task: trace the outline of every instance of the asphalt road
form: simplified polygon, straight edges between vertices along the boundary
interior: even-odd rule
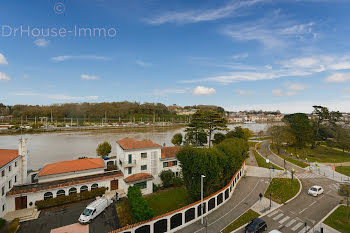
[[[302,190],[297,198],[281,207],[277,210],[263,217],[266,222],[268,227],[268,231],[275,229],[277,229],[284,233],[305,232],[305,221],[307,225],[307,229],[311,228],[326,216],[339,202],[341,198],[337,193],[339,183],[335,181],[325,178],[316,174],[310,173],[292,164],[287,163],[287,169],[289,170],[295,168],[297,176],[298,176],[302,184]],[[273,162],[283,167],[284,161],[269,151],[267,142],[263,142],[259,151],[262,154],[266,156]],[[324,194],[317,197],[309,196],[307,193],[308,189],[314,185],[320,185],[325,189]],[[316,233],[319,229],[315,229]]]
[[[54,208],[42,211],[41,212],[38,219],[28,221],[20,223],[20,227],[17,233],[49,233],[52,229],[76,223],[80,215],[84,209],[92,200],[72,204],[67,206]],[[89,233],[102,233],[109,232],[121,227],[117,216],[115,206],[113,202],[108,208],[90,223],[89,228]]]

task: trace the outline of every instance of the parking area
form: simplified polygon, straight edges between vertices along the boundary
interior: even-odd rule
[[[41,211],[38,219],[24,222],[20,222],[20,227],[17,233],[32,233],[36,232],[45,233],[50,233],[51,229],[53,229],[71,224],[76,223],[80,215],[86,206],[93,201],[89,200],[91,201],[86,201],[69,205],[63,207],[59,207]],[[117,216],[114,202],[109,207],[89,224],[89,233],[104,233],[120,228],[119,220]]]

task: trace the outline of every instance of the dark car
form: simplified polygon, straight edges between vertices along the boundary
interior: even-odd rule
[[[264,220],[260,218],[254,218],[245,228],[245,233],[259,233],[267,230],[267,226]]]

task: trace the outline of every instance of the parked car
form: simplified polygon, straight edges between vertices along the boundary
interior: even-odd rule
[[[314,185],[316,186],[312,186],[308,191],[308,195],[317,196],[323,193],[324,191],[322,187],[320,186]]]
[[[254,218],[245,228],[245,233],[259,233],[267,230],[267,226],[265,221],[263,219],[259,218]]]
[[[107,208],[113,201],[109,198],[102,197],[89,204],[85,209],[80,216],[78,220],[81,224],[91,223],[94,218],[95,218]]]

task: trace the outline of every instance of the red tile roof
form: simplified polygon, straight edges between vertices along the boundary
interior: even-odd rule
[[[176,157],[176,153],[180,150],[181,147],[179,146],[176,146],[172,147],[162,147],[161,150],[161,158],[164,159],[168,158],[172,158]]]
[[[131,182],[147,179],[151,179],[154,177],[151,174],[147,173],[138,173],[133,175],[132,175],[126,178],[125,179],[126,182]]]
[[[145,140],[141,141],[131,138],[123,138],[125,139],[118,140],[117,143],[125,150],[140,149],[145,148],[149,148],[160,147],[160,145],[153,142],[149,140]]]
[[[19,156],[18,151],[19,150],[5,149],[0,149],[0,167],[2,167],[4,166]]]
[[[58,174],[70,172],[80,171],[99,168],[103,168],[104,167],[104,163],[102,159],[100,158],[84,158],[86,159],[81,159],[66,161],[59,162],[46,165],[38,174],[39,178],[41,176]]]

